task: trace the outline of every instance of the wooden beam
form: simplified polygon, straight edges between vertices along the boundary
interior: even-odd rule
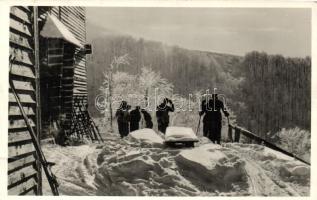
[[[17,143],[19,142],[31,140],[31,138],[28,132],[27,131],[23,131],[21,132],[13,132],[9,133],[8,140],[9,146],[10,144],[11,143]]]
[[[29,78],[35,78],[35,75],[32,69],[31,68],[31,67],[19,64],[12,64],[11,73],[15,75]]]
[[[9,157],[12,157],[25,154],[29,152],[34,152],[34,148],[32,143],[28,143],[30,144],[26,144],[18,146],[12,146],[8,147],[8,153]]]
[[[35,176],[37,174],[37,170],[32,166],[28,166],[18,171],[12,173],[8,175],[8,186],[10,189],[10,186],[14,185],[18,182],[23,182],[24,179],[28,177]]]
[[[30,37],[32,37],[32,35],[30,31],[30,27],[28,25],[24,24],[19,21],[15,20],[17,19],[10,18],[10,29],[16,31],[14,32],[19,32],[24,35]]]
[[[34,151],[23,155],[23,157],[13,157],[9,158],[8,167],[8,174],[10,174],[16,171],[18,171],[23,168],[30,165],[34,165],[36,160],[35,156],[35,152]]]
[[[33,9],[33,13],[34,41],[34,56],[35,58],[34,63],[36,79],[35,83],[36,91],[36,135],[39,145],[41,145],[41,133],[42,129],[41,120],[41,104],[40,87],[40,83],[39,56],[39,38],[38,17],[38,7],[34,5]],[[37,186],[36,190],[38,195],[42,195],[42,168],[41,163],[38,159],[37,162]]]
[[[15,6],[11,6],[13,7],[10,7],[10,17],[13,18],[14,18],[23,23],[23,22],[27,23],[31,25],[31,21],[29,17],[30,12],[29,14],[27,11],[26,11]]]
[[[20,45],[18,46],[23,47],[31,51],[33,51],[32,46],[31,46],[29,38],[25,37],[22,35],[16,34],[18,33],[11,32],[10,35],[9,41],[16,45]]]
[[[24,103],[35,104],[35,101],[31,95],[27,94],[18,94],[18,95],[20,99],[22,104]],[[13,94],[10,91],[9,96],[9,102],[17,103],[16,102],[16,100]]]
[[[30,66],[33,66],[33,61],[32,63],[33,58],[33,54],[30,52],[20,48],[15,48],[11,46],[10,47],[9,52],[10,50],[10,55],[16,56],[15,57],[15,62],[18,62],[26,64]]]
[[[9,105],[9,116],[20,116],[22,115],[20,110],[18,106]],[[23,106],[23,108],[26,114],[29,115],[35,115],[35,113],[33,107],[29,106]]]
[[[9,120],[9,124],[8,129],[17,129],[26,127],[26,125],[23,119],[18,119],[14,120]],[[29,119],[29,121],[31,125],[31,126],[35,126],[35,124],[33,120],[31,119]]]
[[[11,195],[19,195],[24,193],[29,190],[28,189],[36,187],[36,182],[35,178],[32,178],[12,188],[8,189],[8,194]]]
[[[30,91],[34,92],[34,89],[31,82],[27,81],[25,81],[13,80],[13,83],[17,91],[18,90],[23,90]]]

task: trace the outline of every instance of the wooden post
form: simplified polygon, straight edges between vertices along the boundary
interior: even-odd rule
[[[62,7],[58,6],[58,19],[61,20],[61,8]]]
[[[229,142],[233,142],[232,133],[232,124],[231,126],[229,117],[227,117],[227,121],[228,131],[228,138]]]
[[[113,120],[112,105],[112,80],[113,82],[112,77],[112,69],[111,67],[110,74],[109,89],[109,104],[110,120],[110,127],[112,133],[113,131]]]
[[[240,132],[241,130],[237,127],[235,127],[235,131],[234,142],[240,143],[239,142],[240,138]]]
[[[40,146],[41,136],[41,112],[40,91],[40,86],[39,57],[39,43],[38,16],[38,7],[34,5],[33,9],[34,13],[34,24],[33,28],[34,34],[34,59],[35,57],[34,63],[36,79],[35,78],[36,96],[36,135]],[[42,168],[41,163],[38,159],[37,162],[37,171],[38,169],[37,177],[38,181],[37,186],[37,193],[38,195],[42,195]]]
[[[229,142],[233,142],[232,133],[232,126],[230,125],[228,125],[228,136]]]

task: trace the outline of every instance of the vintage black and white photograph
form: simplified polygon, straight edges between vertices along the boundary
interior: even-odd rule
[[[7,195],[94,196],[239,196],[266,196],[273,197],[300,196],[309,197],[311,188],[311,87],[312,9],[308,7],[158,7],[44,6],[24,6],[16,5],[9,8],[9,25],[5,26],[9,36],[8,96],[8,124]]]

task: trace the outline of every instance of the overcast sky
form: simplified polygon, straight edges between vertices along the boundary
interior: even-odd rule
[[[264,51],[270,54],[280,54],[293,57],[297,56],[301,57],[310,55],[311,47],[311,14],[310,9],[286,8],[87,8],[87,22],[121,33],[129,34],[137,38],[141,37],[152,40],[160,41],[167,44],[193,49],[227,53],[238,55],[244,55],[245,53],[253,50]]]

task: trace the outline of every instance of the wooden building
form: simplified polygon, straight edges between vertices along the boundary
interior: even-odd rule
[[[83,135],[89,131],[83,123],[78,123],[83,113],[86,112],[86,105],[88,100],[86,70],[86,47],[85,9],[81,7],[39,7],[40,25],[40,64],[42,110],[42,114],[43,128],[47,133],[65,131],[67,135],[79,134],[74,136],[78,136]]]
[[[36,132],[38,141],[52,132],[56,132],[62,136],[82,138],[84,136],[97,140],[96,130],[87,110],[87,100],[86,61],[87,47],[86,43],[85,8],[81,7],[24,7],[18,6],[10,8],[10,70],[9,77],[13,82],[16,93],[30,124]],[[8,163],[8,195],[41,195],[41,166],[39,162],[38,155],[34,148],[34,141],[30,136],[30,132],[11,88],[9,88],[9,96]]]
[[[37,75],[38,70],[35,55],[35,45],[34,24],[34,10],[30,7],[11,7],[10,12],[10,46],[11,66],[9,78],[13,81],[16,90],[19,96],[23,108],[29,119],[29,121],[39,134],[38,125],[40,124],[37,120],[37,87]],[[8,195],[39,194],[40,182],[41,174],[39,168],[39,164],[37,161],[37,156],[32,143],[31,137],[28,130],[11,89],[9,89],[9,118],[8,141]]]

